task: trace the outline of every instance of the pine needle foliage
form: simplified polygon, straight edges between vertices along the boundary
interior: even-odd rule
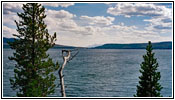
[[[151,42],[149,41],[147,46],[146,48],[147,52],[146,55],[143,56],[144,61],[142,62],[140,66],[141,66],[140,72],[141,74],[142,75],[138,78],[140,79],[139,84],[138,86],[137,84],[137,91],[136,95],[133,96],[137,97],[161,97],[161,96],[160,92],[162,88],[159,82],[157,81],[159,81],[161,77],[160,72],[157,72],[157,69],[159,65],[158,66],[157,59],[153,56],[156,54],[151,51],[153,50]]]
[[[46,30],[47,25],[44,22],[44,18],[46,18],[45,12],[45,8],[40,4],[36,3],[26,3],[28,4],[23,4],[23,8],[22,6],[23,12],[21,13],[17,13],[20,19],[19,22],[15,21],[17,28],[17,32],[20,34],[12,34],[16,37],[14,42],[9,42],[10,47],[15,51],[12,57],[9,57],[10,60],[14,60],[16,62],[14,70],[14,77],[10,79],[10,83],[11,83],[13,89],[17,91],[17,92],[16,96],[23,97],[43,97],[47,96],[52,93],[54,93],[55,87],[56,86],[54,82],[56,78],[53,73],[54,71],[58,69],[59,65],[57,61],[56,64],[55,64],[46,52],[55,45],[56,38],[56,34],[55,32],[53,36],[49,35],[47,28]]]

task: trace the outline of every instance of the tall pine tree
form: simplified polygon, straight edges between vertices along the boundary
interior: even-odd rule
[[[45,9],[41,4],[35,3],[26,3],[28,4],[23,4],[23,8],[22,6],[23,12],[21,13],[17,13],[17,14],[20,18],[19,22],[15,21],[15,22],[17,26],[17,31],[20,35],[14,34],[13,34],[16,38],[14,42],[9,42],[10,47],[15,50],[15,51],[12,57],[9,57],[10,60],[12,60],[16,61],[14,72],[15,73],[14,78],[11,78],[10,81],[11,84],[13,89],[18,91],[17,92],[17,96],[24,97],[44,97],[52,93],[54,93],[55,87],[56,86],[54,82],[56,78],[53,74],[53,72],[59,68],[58,61],[55,65],[52,60],[47,53],[46,53],[48,49],[54,46],[54,42],[56,41],[56,34],[55,32],[53,36],[49,35],[47,28],[46,30],[47,25],[45,24],[43,20],[46,16],[45,13]]]
[[[146,49],[147,50],[147,54],[143,56],[144,60],[141,64],[141,68],[140,71],[142,75],[139,77],[140,81],[139,80],[139,85],[137,85],[137,91],[136,95],[133,96],[142,97],[159,97],[161,96],[160,92],[162,88],[160,84],[157,82],[159,81],[161,76],[159,71],[158,73],[157,71],[158,65],[157,60],[158,59],[154,58],[155,53],[152,53],[152,49],[153,50],[151,42],[149,40],[148,45]]]

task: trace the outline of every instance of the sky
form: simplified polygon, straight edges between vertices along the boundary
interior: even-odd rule
[[[75,3],[68,2],[70,3],[53,2],[55,3],[41,3],[46,8],[45,12],[47,16],[44,20],[47,25],[47,29],[49,30],[49,34],[52,35],[56,31],[57,37],[56,44],[75,46],[87,47],[100,45],[108,43],[146,43],[149,41],[155,42],[168,41],[172,41],[172,3],[163,3],[137,2],[133,2],[125,3],[127,2],[103,3]],[[17,12],[22,12],[22,3],[3,3],[3,37],[14,38],[12,34],[18,34],[16,30],[16,26],[14,20],[22,20],[17,16]]]

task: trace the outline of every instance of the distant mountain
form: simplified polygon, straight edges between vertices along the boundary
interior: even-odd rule
[[[7,42],[13,42],[14,40],[14,38],[9,38],[3,37],[3,48],[10,48],[10,47]]]
[[[54,49],[71,49],[80,48],[84,48],[82,47],[78,47],[70,46],[60,45],[56,44],[53,48]],[[14,38],[9,38],[3,37],[3,48],[10,48],[10,47],[7,42],[10,41],[8,42],[13,42],[14,40]]]
[[[9,38],[3,37],[3,43],[7,43],[7,41],[12,42],[14,41],[14,38]]]
[[[106,44],[92,48],[93,49],[145,49],[147,45],[147,43],[134,43],[132,44]],[[172,42],[168,41],[169,42],[164,42],[152,43],[153,49],[172,49]]]
[[[88,48],[91,49],[145,49],[147,45],[147,43],[140,43],[124,44],[116,44],[112,43],[110,44],[106,44],[99,46]],[[152,43],[153,47],[153,49],[172,49],[172,42],[170,41],[166,41],[168,42],[162,42]],[[83,47],[78,47],[70,46],[60,45],[56,44],[53,48],[54,49],[68,49],[81,48],[85,48]],[[12,42],[14,41],[14,38],[5,38],[4,36],[3,41],[3,47],[5,48],[9,48],[9,44],[8,46],[7,41]]]

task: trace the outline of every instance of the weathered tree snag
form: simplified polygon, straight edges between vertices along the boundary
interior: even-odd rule
[[[70,51],[68,50],[62,50],[62,55],[64,62],[63,64],[59,70],[58,74],[59,73],[61,87],[61,91],[62,97],[66,97],[65,91],[64,80],[63,72],[62,72],[66,64],[70,57]],[[67,55],[64,55],[64,53],[65,51]]]
[[[75,53],[77,54],[74,54],[71,58],[71,53],[72,51],[76,51],[76,50],[62,50],[62,54],[63,60],[64,61],[62,66],[61,67],[58,72],[59,74],[60,79],[61,91],[62,97],[66,97],[65,88],[64,83],[64,79],[63,70],[67,62],[68,62],[74,58],[78,53],[78,51]]]

